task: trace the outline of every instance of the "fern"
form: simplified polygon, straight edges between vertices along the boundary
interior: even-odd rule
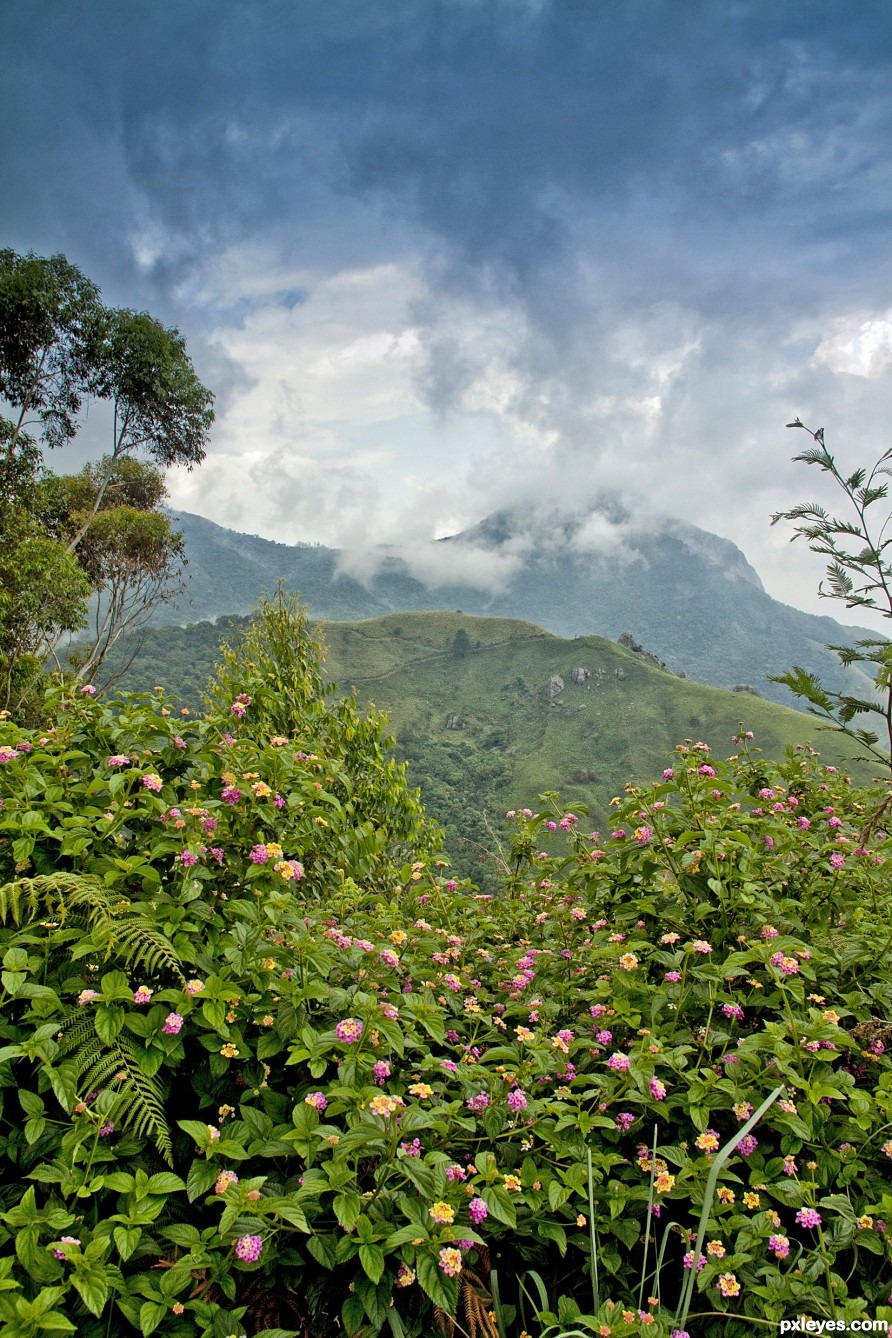
[[[132,1044],[126,1036],[119,1036],[109,1045],[104,1044],[94,1032],[92,1017],[83,1018],[78,1014],[71,1014],[62,1023],[59,1039],[60,1054],[72,1056],[80,1090],[83,1095],[116,1084],[121,1122],[139,1137],[150,1138],[168,1165],[173,1165],[173,1149],[171,1136],[164,1110],[164,1096],[157,1083],[140,1071]],[[123,1082],[117,1078],[122,1073],[127,1076]]]
[[[106,887],[95,877],[70,873],[59,873],[22,879],[0,886],[0,921],[21,925],[26,914],[29,920],[49,915],[63,923],[67,920],[85,924],[89,938],[71,952],[74,959],[94,953],[103,953],[106,960],[116,955],[126,964],[138,967],[151,974],[167,970],[184,982],[185,978],[180,959],[169,940],[159,932],[147,917],[120,896],[112,897]]]

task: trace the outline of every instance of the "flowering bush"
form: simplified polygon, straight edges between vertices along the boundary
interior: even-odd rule
[[[503,896],[484,896],[449,879],[416,801],[386,755],[380,722],[327,699],[304,628],[274,606],[245,650],[224,662],[207,717],[192,723],[154,699],[57,696],[55,722],[42,733],[0,724],[2,974],[0,1312],[10,1338],[41,1332],[186,1335],[264,1332],[430,1335],[440,1312],[493,1335],[496,1282],[502,1325],[535,1324],[523,1275],[535,1271],[553,1301],[535,1303],[540,1322],[605,1334],[669,1334],[678,1327],[686,1278],[696,1283],[689,1320],[699,1334],[731,1335],[801,1312],[835,1318],[888,1313],[892,1150],[892,925],[885,835],[868,829],[876,801],[804,750],[774,768],[745,751],[725,762],[701,744],[686,744],[655,785],[617,800],[610,832],[593,833],[554,802],[518,816]]]

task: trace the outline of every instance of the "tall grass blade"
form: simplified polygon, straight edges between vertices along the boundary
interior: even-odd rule
[[[693,1256],[692,1265],[682,1291],[682,1307],[676,1323],[677,1328],[684,1330],[691,1304],[697,1275],[697,1266],[704,1241],[719,1174],[739,1143],[756,1125],[784,1090],[784,1085],[779,1085],[754,1113],[746,1123],[717,1153],[708,1178]]]
[[[592,1289],[593,1293],[593,1313],[597,1314],[600,1308],[598,1262],[598,1246],[595,1216],[593,1184],[593,1167],[591,1151],[590,1147],[587,1151],[589,1220]]]
[[[642,1309],[643,1298],[646,1278],[651,1229],[652,1225],[655,1221],[652,1211],[654,1199],[654,1188],[656,1164],[656,1153],[658,1137],[658,1127],[655,1123],[653,1137],[648,1198],[645,1221],[644,1242],[644,1251],[642,1263],[638,1300],[638,1310]]]
[[[491,1269],[489,1282],[492,1299],[493,1311],[495,1315],[500,1338],[507,1338],[507,1332],[505,1324],[500,1295],[497,1270]]]

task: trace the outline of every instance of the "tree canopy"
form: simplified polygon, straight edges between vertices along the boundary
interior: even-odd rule
[[[120,635],[143,623],[150,610],[177,591],[184,562],[182,541],[161,509],[166,493],[163,470],[176,463],[191,469],[204,459],[213,413],[213,395],[198,379],[181,334],[147,313],[104,306],[98,286],[60,254],[47,258],[0,250],[0,408],[0,495],[5,511],[0,544],[0,693],[6,706],[23,703],[42,665],[57,652],[60,638],[83,630],[92,617],[90,641],[77,655],[82,672],[94,673]],[[104,458],[71,477],[50,473],[43,453],[71,443],[80,429],[84,407],[91,400],[107,401],[113,410],[110,448]]]

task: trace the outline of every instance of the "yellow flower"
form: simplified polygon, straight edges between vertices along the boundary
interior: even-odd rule
[[[382,1117],[387,1117],[396,1113],[405,1104],[401,1097],[380,1094],[371,1099],[369,1107],[371,1114]]]
[[[706,1250],[707,1254],[711,1257],[718,1258],[722,1258],[726,1255],[726,1250],[722,1242],[715,1240],[707,1243]]]
[[[453,1223],[455,1214],[453,1208],[447,1202],[439,1201],[432,1205],[429,1211],[430,1215],[435,1223],[448,1225]]]
[[[509,1192],[517,1192],[521,1190],[521,1180],[516,1176],[512,1174],[507,1174],[503,1176],[504,1189]]]
[[[280,859],[283,854],[283,849],[281,845],[275,842],[266,843],[266,850],[267,856],[271,859]]]
[[[585,1216],[581,1213],[577,1215],[576,1223],[577,1227],[584,1228],[587,1224],[587,1220]]]
[[[657,1176],[654,1182],[654,1187],[658,1193],[668,1193],[674,1188],[676,1181],[676,1176],[664,1171]]]
[[[226,1058],[233,1058],[238,1057],[239,1053],[238,1048],[233,1044],[227,1041],[220,1049],[219,1053]]]
[[[272,792],[271,787],[263,781],[258,781],[251,785],[251,792],[257,797],[261,798],[268,797]]]
[[[431,1097],[433,1094],[433,1088],[428,1084],[421,1082],[417,1082],[409,1085],[408,1090],[411,1095],[424,1099]]]
[[[874,1218],[868,1215],[863,1215],[857,1219],[857,1225],[859,1229],[866,1230],[872,1228],[874,1224]]]
[[[718,1189],[717,1194],[719,1201],[726,1204],[732,1204],[735,1200],[735,1196],[734,1191],[727,1187],[723,1186]]]
[[[761,1200],[759,1194],[748,1192],[743,1194],[743,1202],[746,1207],[754,1209],[760,1207]]]

